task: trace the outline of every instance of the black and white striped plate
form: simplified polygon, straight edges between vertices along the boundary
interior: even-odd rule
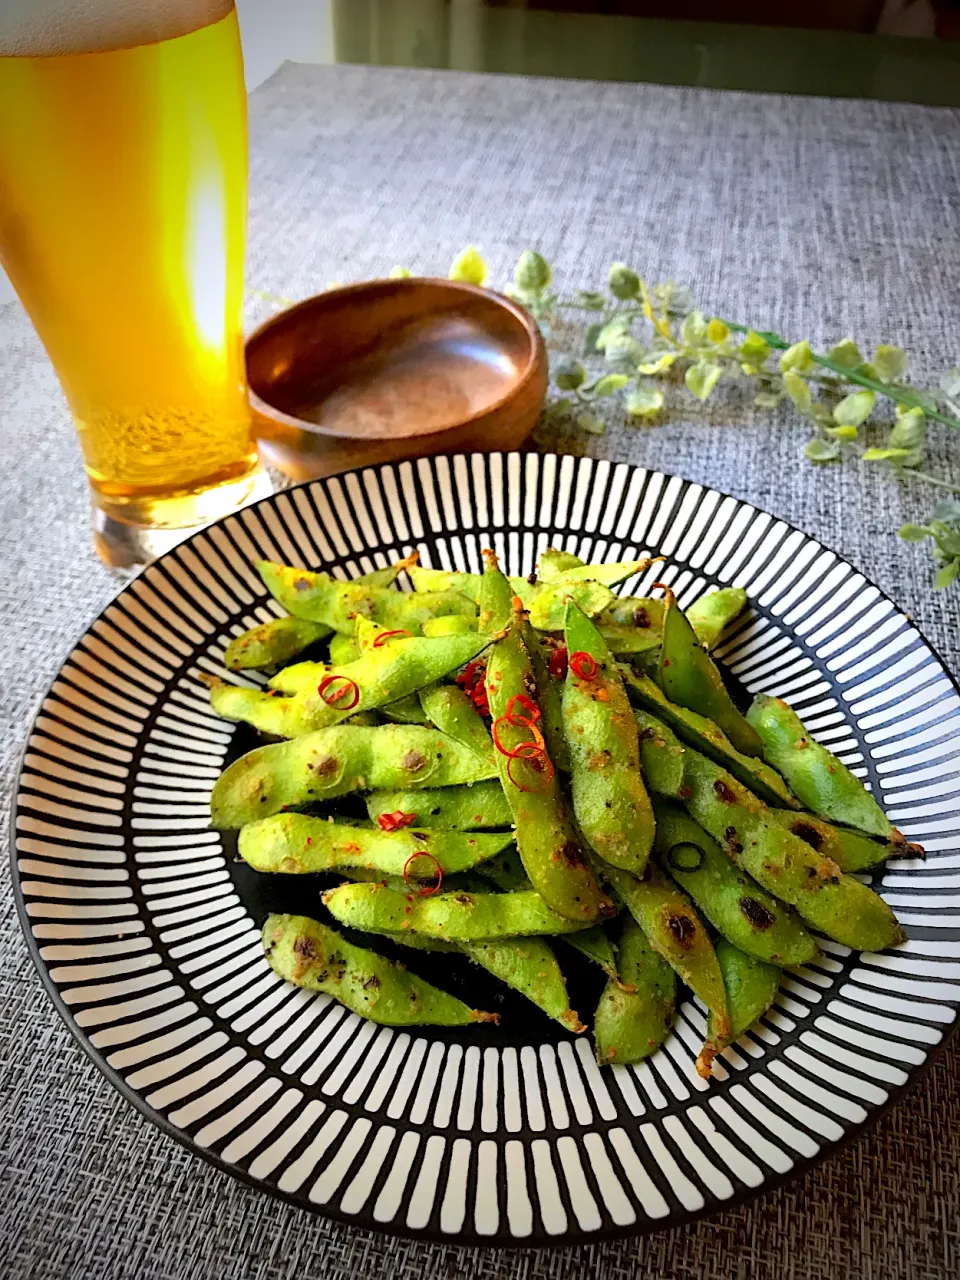
[[[736,499],[656,472],[571,457],[476,454],[357,471],[276,495],[197,534],[133,581],[80,640],[44,701],[27,744],[15,815],[14,872],[24,928],[51,996],[76,1037],[125,1096],[167,1131],[236,1176],[335,1218],[370,1228],[465,1243],[566,1243],[653,1229],[724,1207],[804,1169],[855,1132],[911,1082],[950,1030],[960,1001],[960,697],[947,671],[909,621],[850,565],[801,532]],[[200,672],[222,673],[223,648],[239,631],[277,614],[251,565],[262,557],[354,576],[418,547],[426,564],[477,570],[490,543],[513,572],[529,572],[543,546],[559,544],[591,560],[665,554],[650,575],[673,584],[683,605],[716,584],[743,584],[753,605],[718,651],[743,686],[786,696],[816,734],[862,775],[909,838],[927,846],[927,861],[898,861],[875,879],[910,935],[897,952],[860,955],[827,940],[818,963],[785,974],[776,1005],[755,1029],[723,1054],[708,1085],[692,1069],[704,1024],[703,1010],[688,998],[665,1047],[640,1067],[597,1068],[588,1037],[575,1038],[512,995],[484,988],[484,1001],[501,1000],[502,1027],[451,1031],[382,1029],[274,977],[260,951],[258,928],[267,909],[313,910],[317,892],[294,877],[259,877],[234,860],[234,846],[208,826],[209,790],[225,761],[249,743],[210,713]],[[584,1013],[597,992],[590,973],[576,971],[570,981]],[[445,957],[440,984],[459,992],[467,978]]]

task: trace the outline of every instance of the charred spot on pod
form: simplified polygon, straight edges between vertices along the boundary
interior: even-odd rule
[[[413,839],[425,843],[430,841],[430,832],[415,830],[411,832]]]
[[[692,947],[696,934],[696,924],[690,916],[678,912],[669,916],[667,920],[667,927],[675,942],[684,950],[688,950]]]
[[[641,606],[634,609],[632,617],[634,626],[638,628],[649,628],[651,624],[649,615],[645,607]]]
[[[721,779],[717,779],[713,785],[714,792],[722,802],[731,804],[736,803],[737,798],[735,793],[725,780]]]
[[[293,950],[294,954],[306,960],[313,960],[317,958],[318,953],[313,939],[307,936],[302,935],[297,937],[293,944]]]
[[[309,579],[304,577],[299,577],[294,579],[293,584],[294,589],[299,592],[302,592],[310,589],[311,583]]]
[[[404,756],[401,762],[403,768],[411,772],[419,772],[427,765],[427,757],[421,752],[417,750],[410,750]]]
[[[462,906],[468,906],[473,905],[473,899],[469,894],[463,893],[459,893],[455,895],[455,902]]]
[[[695,872],[701,869],[705,860],[705,854],[702,848],[691,842],[681,842],[671,847],[667,855],[667,861],[672,868],[681,872]]]
[[[792,833],[816,850],[821,851],[824,844],[823,834],[810,823],[801,819],[792,823],[790,829]]]
[[[654,740],[656,736],[654,731],[648,727],[641,727],[638,731],[638,740],[642,742]]]
[[[375,990],[379,988],[381,984],[379,979],[376,975],[372,975],[366,979],[363,984],[364,989],[371,990]]]
[[[560,856],[567,865],[573,867],[579,867],[584,865],[584,861],[582,851],[576,841],[568,838],[561,847],[560,852]]]
[[[754,928],[764,931],[772,926],[775,922],[776,918],[764,904],[752,897],[745,895],[739,899],[738,905],[743,915]]]
[[[320,777],[328,777],[336,774],[339,768],[339,762],[335,756],[327,756],[316,762],[312,766],[313,771]]]
[[[737,831],[734,826],[729,826],[725,829],[724,838],[727,848],[736,853],[741,852],[743,848],[742,842],[739,841]]]
[[[682,784],[678,789],[678,798],[682,800],[686,800],[690,799],[693,793],[691,788],[687,784]]]

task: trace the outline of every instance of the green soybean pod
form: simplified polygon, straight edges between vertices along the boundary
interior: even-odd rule
[[[315,685],[326,674],[334,668],[334,664],[311,661],[303,661],[289,665],[276,673],[268,680],[268,688],[276,693],[280,693],[286,696],[292,696],[308,685]],[[349,662],[355,662],[359,657],[359,653],[349,641],[352,652]],[[335,632],[334,639],[339,638]]]
[[[352,635],[335,632],[331,635],[329,642],[330,665],[345,665],[357,660],[360,656],[360,652]],[[283,692],[296,692],[296,689],[289,689],[284,688]],[[295,668],[287,668],[289,672]]]
[[[707,1037],[716,1038],[721,1047],[738,1039],[772,1006],[777,994],[781,973],[776,966],[747,954],[722,937],[716,941],[716,953],[723,977],[727,997],[730,1025],[726,1035],[719,1035],[712,1014],[708,1015]]]
[[[903,836],[892,825],[880,806],[855,775],[834,755],[808,734],[798,716],[782,699],[760,694],[754,700],[747,717],[762,741],[764,759],[780,772],[805,807],[826,820],[842,823],[886,840],[905,843]]]
[[[781,967],[790,967],[809,963],[818,953],[817,944],[791,909],[763,889],[732,862],[713,839],[679,806],[671,802],[658,800],[655,805],[657,827],[655,847],[664,869],[690,896],[698,908],[718,932],[743,951]]]
[[[583,567],[584,561],[572,553],[563,551],[557,548],[548,547],[540,554],[537,565],[537,577],[544,584],[555,580],[571,569]]]
[[[506,718],[516,705],[511,700],[519,696],[529,701],[536,690],[532,667],[522,638],[523,616],[514,610],[508,633],[488,650],[486,689],[501,749],[495,752],[496,766],[513,815],[519,852],[529,879],[551,908],[569,919],[584,923],[594,923],[605,904],[598,884],[572,828],[553,765],[546,752],[533,759],[510,758],[504,752],[514,751],[531,736],[521,723],[510,723]],[[498,627],[510,588],[490,552],[481,603],[481,628]]]
[[[477,619],[461,615],[432,617],[424,620],[422,628],[424,636],[431,638],[453,635],[463,635],[477,630]]]
[[[597,618],[600,625],[620,626],[647,632],[652,636],[651,647],[659,647],[662,635],[662,624],[664,601],[660,598],[621,596],[613,601]]]
[[[719,763],[769,805],[797,809],[800,805],[777,772],[762,760],[739,752],[715,723],[698,713],[672,703],[652,678],[628,667],[621,667],[621,673],[628,695],[633,703],[656,716],[672,729],[681,741]]]
[[[576,822],[593,851],[606,862],[641,876],[653,844],[655,826],[652,806],[640,772],[638,730],[620,674],[599,631],[573,602],[567,606],[565,634],[569,662],[563,690],[562,713],[571,764],[571,788]]]
[[[714,648],[726,627],[741,614],[746,606],[747,596],[745,589],[732,587],[716,589],[701,596],[685,610],[685,614],[695,632],[700,643],[708,649]]]
[[[660,642],[660,633],[637,627],[610,624],[601,624],[598,629],[611,653],[621,657],[637,660],[644,655],[650,655],[659,652]]]
[[[238,828],[261,817],[338,797],[353,791],[437,787],[482,781],[493,776],[493,767],[468,748],[437,731],[417,726],[388,725],[375,727],[342,725],[283,742],[259,747],[236,760],[219,776],[211,795],[211,822],[218,829]]]
[[[426,720],[449,736],[462,743],[494,763],[494,750],[489,731],[471,699],[463,690],[455,685],[438,683],[422,688],[419,692],[419,701]]]
[[[500,893],[443,892],[427,896],[403,894],[374,883],[343,884],[324,893],[323,902],[338,921],[348,926],[374,933],[399,933],[409,931],[459,942],[470,942],[511,937],[554,936],[574,931],[582,926],[554,912],[534,890]]]
[[[850,828],[837,827],[810,814],[770,810],[772,820],[836,863],[845,872],[850,873],[868,870],[888,860],[908,856],[922,856],[923,852],[920,846],[891,841],[879,841]]]
[[[563,695],[563,681],[551,675],[548,656],[541,638],[531,627],[524,630],[524,639],[533,672],[537,701],[541,710],[540,726],[545,738],[548,752],[555,767],[565,774],[569,774],[571,765],[563,719],[562,701]]]
[[[335,725],[355,713],[388,706],[432,683],[476,657],[491,641],[485,637],[471,635],[438,639],[412,638],[393,641],[361,653],[359,660],[338,669],[317,664],[311,680],[308,672],[301,670],[302,685],[292,697],[275,698],[271,693],[225,685],[214,686],[210,697],[215,710],[226,718],[246,721],[266,732],[292,737]]]
[[[498,779],[473,784],[412,791],[373,791],[365,797],[369,819],[376,821],[382,814],[398,812],[414,815],[416,825],[430,829],[469,830],[512,826],[512,813]]]
[[[609,980],[601,996],[594,1018],[594,1037],[598,1062],[602,1064],[627,1064],[641,1061],[657,1050],[667,1037],[673,1022],[676,996],[676,982],[672,968],[651,946],[640,927],[630,916],[626,918],[619,944],[616,979]]]
[[[558,631],[564,628],[567,605],[572,600],[589,616],[594,616],[608,607],[616,597],[609,588],[601,583],[592,581],[570,582],[561,579],[541,588],[528,606],[530,625],[539,631]]]
[[[645,934],[650,944],[667,962],[715,1016],[717,1028],[725,1035],[728,1021],[722,978],[714,949],[704,925],[690,900],[677,885],[668,879],[655,863],[650,863],[642,881],[613,867],[605,873],[615,890]],[[710,1073],[710,1065],[717,1050],[715,1042],[707,1041],[697,1061],[697,1072],[706,1079]]]
[[[652,715],[641,710],[635,710],[640,751],[641,768],[647,787],[657,795],[680,799],[684,784],[684,769],[685,751],[676,736]]]
[[[658,676],[658,682],[669,700],[709,718],[715,722],[738,751],[749,756],[762,755],[762,743],[757,733],[735,706],[712,659],[700,644],[690,624],[670,591],[665,602],[663,618],[663,635]]]
[[[691,749],[681,747],[668,728],[661,725],[659,732],[664,741],[673,739],[683,756],[683,784],[678,795],[693,817],[747,873],[769,892],[796,908],[803,919],[835,940],[856,950],[875,951],[900,944],[906,937],[887,903],[854,877],[843,874],[835,862],[824,856],[770,818],[771,810],[718,765]]]
[[[346,941],[335,932],[311,918],[289,915],[270,915],[264,925],[262,939],[267,960],[279,976],[300,987],[330,995],[352,1011],[376,1023],[394,1026],[428,1025],[459,1026],[500,1020],[495,1014],[475,1010],[393,962]]]
[[[543,939],[532,937],[460,943],[460,949],[468,958],[529,1000],[552,1018],[574,1033],[582,1033],[586,1028],[570,1005],[566,984],[560,967],[549,943]]]
[[[480,875],[494,884],[502,891],[512,892],[522,889],[526,890],[532,888],[518,853],[514,844],[477,868]],[[584,934],[590,930],[583,929]]]
[[[461,873],[492,857],[512,843],[512,833],[491,834],[451,832],[410,827],[391,831],[351,826],[297,813],[280,813],[243,826],[237,846],[242,859],[258,871],[301,875],[356,866],[402,878],[406,871],[412,878],[435,880],[438,866],[446,874]]]
[[[621,980],[617,969],[616,952],[611,940],[601,926],[593,926],[582,931],[564,936],[561,941],[601,969],[608,979],[619,984]]]
[[[323,624],[289,616],[276,618],[247,630],[228,645],[224,657],[224,664],[228,670],[237,671],[249,669],[257,670],[285,663],[318,641],[330,635],[330,629]]]
[[[416,592],[456,592],[479,605],[483,574],[433,569],[415,566],[408,571]],[[513,594],[518,595],[527,605],[539,589],[525,577],[510,577],[508,580]]]

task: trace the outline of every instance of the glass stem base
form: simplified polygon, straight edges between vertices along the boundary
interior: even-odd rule
[[[273,484],[265,470],[257,469],[240,480],[215,487],[200,494],[192,495],[189,504],[181,498],[168,499],[170,510],[164,510],[165,501],[152,501],[146,518],[138,522],[130,506],[119,508],[92,489],[94,546],[100,558],[107,566],[123,575],[132,574],[170,550],[202,527],[272,493]]]

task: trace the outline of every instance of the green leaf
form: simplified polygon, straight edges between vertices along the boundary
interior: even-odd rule
[[[409,269],[401,265],[396,265],[391,268],[388,278],[393,279],[411,278],[412,274]]]
[[[631,317],[621,314],[614,316],[600,327],[594,340],[594,346],[597,351],[605,351],[608,342],[615,338],[620,338],[629,331],[632,321]]]
[[[580,430],[589,434],[599,436],[605,434],[606,430],[606,425],[603,420],[593,413],[589,411],[583,411],[576,416],[576,425]]]
[[[905,541],[917,543],[923,541],[930,536],[930,531],[925,527],[910,522],[902,524],[898,531],[898,536]]]
[[[817,463],[826,463],[836,460],[840,455],[840,448],[839,443],[823,439],[819,437],[813,437],[805,446],[804,453],[808,460]]]
[[[627,301],[637,298],[640,292],[640,279],[637,273],[623,263],[615,263],[610,266],[608,277],[608,286],[612,294],[620,300]]]
[[[541,295],[551,283],[553,275],[550,265],[538,252],[527,248],[521,255],[514,270],[514,282],[517,289],[523,293],[535,296]]]
[[[687,369],[685,376],[686,385],[693,395],[702,402],[707,400],[720,378],[723,371],[720,365],[707,361],[701,361]]]
[[[872,362],[875,377],[884,382],[892,382],[902,377],[906,371],[908,362],[907,353],[900,347],[884,344],[879,344],[876,349]]]
[[[622,389],[630,380],[628,376],[623,374],[609,374],[598,379],[591,389],[593,395],[599,398],[611,395]]]
[[[677,285],[672,280],[666,283],[655,285],[651,291],[653,298],[661,305],[662,309],[674,316],[680,316],[685,315],[692,310],[694,305],[691,291],[687,285]]]
[[[939,381],[939,389],[950,399],[960,397],[960,367],[955,367],[942,374]]]
[[[638,383],[627,396],[625,404],[625,412],[632,417],[651,417],[661,410],[664,403],[664,395],[660,390],[643,383]]]
[[[613,365],[634,368],[644,359],[647,353],[642,344],[629,333],[615,334],[605,342],[604,354],[606,362]]]
[[[845,396],[833,409],[833,420],[839,426],[847,426],[858,427],[864,423],[874,408],[876,395],[872,390],[862,390]]]
[[[559,390],[575,390],[583,384],[586,378],[586,370],[582,363],[576,360],[568,358],[560,362],[556,367],[554,373],[554,381]]]
[[[960,524],[960,499],[955,498],[941,499],[935,506],[933,514],[936,520],[950,524]]]
[[[771,348],[764,338],[759,334],[750,330],[740,346],[739,353],[745,365],[753,369],[759,369],[766,361],[770,353]]]
[[[675,362],[678,357],[677,353],[672,351],[659,354],[651,361],[647,361],[638,365],[638,371],[645,375],[657,375],[669,369]]]
[[[782,398],[781,394],[762,392],[754,397],[753,404],[758,408],[771,409],[776,407]]]
[[[806,380],[797,373],[792,371],[787,371],[784,375],[784,385],[787,393],[797,409],[802,413],[810,414],[812,406],[812,398],[809,386]]]
[[[602,320],[588,326],[585,337],[584,350],[585,354],[589,356],[597,353],[598,349],[596,344],[598,338],[605,328],[605,324]]]
[[[448,275],[449,279],[481,286],[485,283],[488,273],[487,265],[474,245],[469,245],[452,262]]]
[[[840,425],[842,426],[827,427],[826,431],[829,436],[834,439],[845,440],[856,440],[858,437],[858,431],[857,427],[850,425]]]
[[[790,372],[801,373],[807,371],[813,364],[811,347],[809,341],[805,339],[794,344],[781,354],[779,362],[781,371],[785,373]]]
[[[721,344],[730,336],[730,330],[728,325],[720,319],[714,318],[709,321],[707,328],[707,337],[710,342],[716,344]]]
[[[863,455],[863,460],[867,462],[878,461],[902,461],[908,457],[910,451],[902,448],[878,447],[871,447],[866,450]]]
[[[604,310],[607,304],[607,298],[605,294],[601,292],[580,290],[575,296],[576,303],[579,307],[590,310],[599,311]]]
[[[829,350],[828,357],[844,368],[854,369],[863,363],[863,358],[855,342],[851,339],[844,339]]]
[[[889,440],[890,446],[909,450],[923,450],[926,444],[926,424],[923,410],[918,408],[908,408],[898,405],[895,424],[891,432]]]
[[[684,318],[681,328],[681,341],[686,346],[693,346],[702,344],[706,336],[707,328],[707,322],[702,312],[698,310],[692,310]]]
[[[936,589],[943,589],[952,584],[957,578],[960,573],[960,556],[948,562],[940,568],[935,578],[934,585]]]

